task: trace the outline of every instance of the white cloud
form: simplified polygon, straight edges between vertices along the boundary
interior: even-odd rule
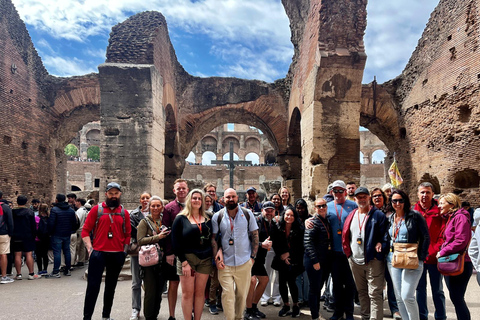
[[[96,67],[89,66],[87,62],[84,61],[77,58],[73,58],[73,60],[68,60],[61,57],[55,56],[44,56],[42,59],[45,66],[50,72],[52,75],[57,76],[64,77],[76,75],[82,75],[94,72],[98,72]]]
[[[84,54],[88,56],[105,59],[106,57],[106,49],[100,49],[102,48],[97,49],[91,48],[87,48],[83,50]]]

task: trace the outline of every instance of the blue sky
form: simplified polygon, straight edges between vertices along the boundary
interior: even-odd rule
[[[111,28],[135,13],[147,10],[161,11],[166,18],[171,39],[180,62],[190,74],[198,76],[229,76],[270,82],[285,77],[293,54],[293,47],[290,41],[289,21],[279,0],[155,0],[142,2],[134,0],[13,0],[49,73],[58,76],[74,76],[98,71],[97,66],[105,61],[105,53]],[[363,82],[368,84],[376,74],[379,83],[393,78],[401,73],[415,47],[438,0],[369,0],[365,44],[368,57]]]
[[[285,77],[292,59],[293,49],[290,39],[289,21],[280,0],[153,0],[149,1],[123,0],[12,0],[26,25],[35,46],[45,66],[50,74],[58,76],[74,76],[98,71],[97,67],[105,61],[105,54],[111,28],[136,13],[148,10],[160,11],[166,18],[170,36],[179,61],[190,74],[203,77],[220,76],[263,80],[269,82]],[[368,58],[362,83],[370,83],[375,75],[379,84],[392,79],[401,73],[417,44],[433,9],[439,0],[368,0],[367,27],[364,40]]]

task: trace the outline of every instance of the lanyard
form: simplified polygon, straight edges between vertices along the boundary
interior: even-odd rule
[[[342,208],[339,216],[338,212],[337,205],[338,204],[334,203],[335,208],[337,217],[340,225],[341,227],[341,219],[343,214],[343,210],[344,208],[342,204],[341,208]]]
[[[368,219],[369,217],[368,212],[363,219],[362,223],[360,223],[360,212],[357,211],[357,219],[359,224],[360,234],[361,234],[363,226],[364,228],[365,223]]]
[[[233,235],[234,226],[234,222],[232,221],[234,221],[230,216],[229,214],[228,216],[230,220],[230,222],[231,234]]]
[[[198,222],[197,221],[192,213],[192,217],[198,227],[200,231],[200,234],[202,234],[202,230],[201,221],[200,223]]]
[[[330,240],[330,234],[327,227],[323,221],[322,221],[321,217],[317,214],[318,218],[324,227],[327,233],[328,240]]]
[[[402,224],[404,220],[404,218],[403,217],[399,223],[395,223],[396,214],[395,213],[393,220],[394,218],[394,228],[392,232],[393,242],[395,242],[396,238],[397,237]]]

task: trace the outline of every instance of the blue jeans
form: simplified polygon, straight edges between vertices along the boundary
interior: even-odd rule
[[[138,254],[130,257],[130,261],[131,265],[130,265],[132,277],[132,309],[137,309],[139,312],[141,309],[141,299],[142,283],[142,279],[140,276],[140,270]],[[163,287],[162,290],[163,292]]]
[[[390,252],[387,258],[388,267],[394,287],[398,305],[402,320],[419,320],[419,312],[418,305],[415,298],[415,291],[417,287],[423,271],[423,261],[420,261],[418,269],[399,269],[392,266],[391,261],[392,252]]]
[[[393,285],[392,279],[390,273],[388,269],[388,264],[385,264],[385,278],[387,285],[387,295],[389,308],[392,314],[392,315],[397,312],[399,311],[397,302]]]
[[[70,240],[70,236],[66,237],[52,236],[51,241],[54,259],[53,273],[58,273],[61,263],[61,250],[65,256],[65,266],[68,271],[71,267],[71,263]]]
[[[298,289],[299,301],[300,302],[304,302],[308,301],[309,297],[309,279],[305,270],[303,273],[299,275],[296,279],[296,284]]]
[[[424,269],[417,288],[416,291],[416,296],[419,309],[420,319],[428,319],[427,292],[427,271],[428,271],[430,283],[435,310],[434,316],[436,320],[443,320],[447,319],[446,313],[445,298],[443,287],[443,277],[438,270],[436,264],[424,264]]]

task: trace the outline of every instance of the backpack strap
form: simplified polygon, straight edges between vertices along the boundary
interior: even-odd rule
[[[96,232],[100,218],[105,214],[103,206],[102,207],[101,202],[98,206],[97,215],[97,217],[94,229],[95,231],[93,237],[94,238],[95,238]],[[122,228],[123,226],[123,230],[124,234],[126,232],[125,221],[125,210],[122,204],[121,206],[121,211],[119,215],[122,217],[123,221]]]
[[[249,210],[243,207],[240,207],[246,218],[247,222],[247,231],[249,228],[250,217]],[[219,233],[220,233],[220,224],[223,218],[224,214],[224,212],[227,210],[224,208],[220,210],[219,213],[217,220]]]

